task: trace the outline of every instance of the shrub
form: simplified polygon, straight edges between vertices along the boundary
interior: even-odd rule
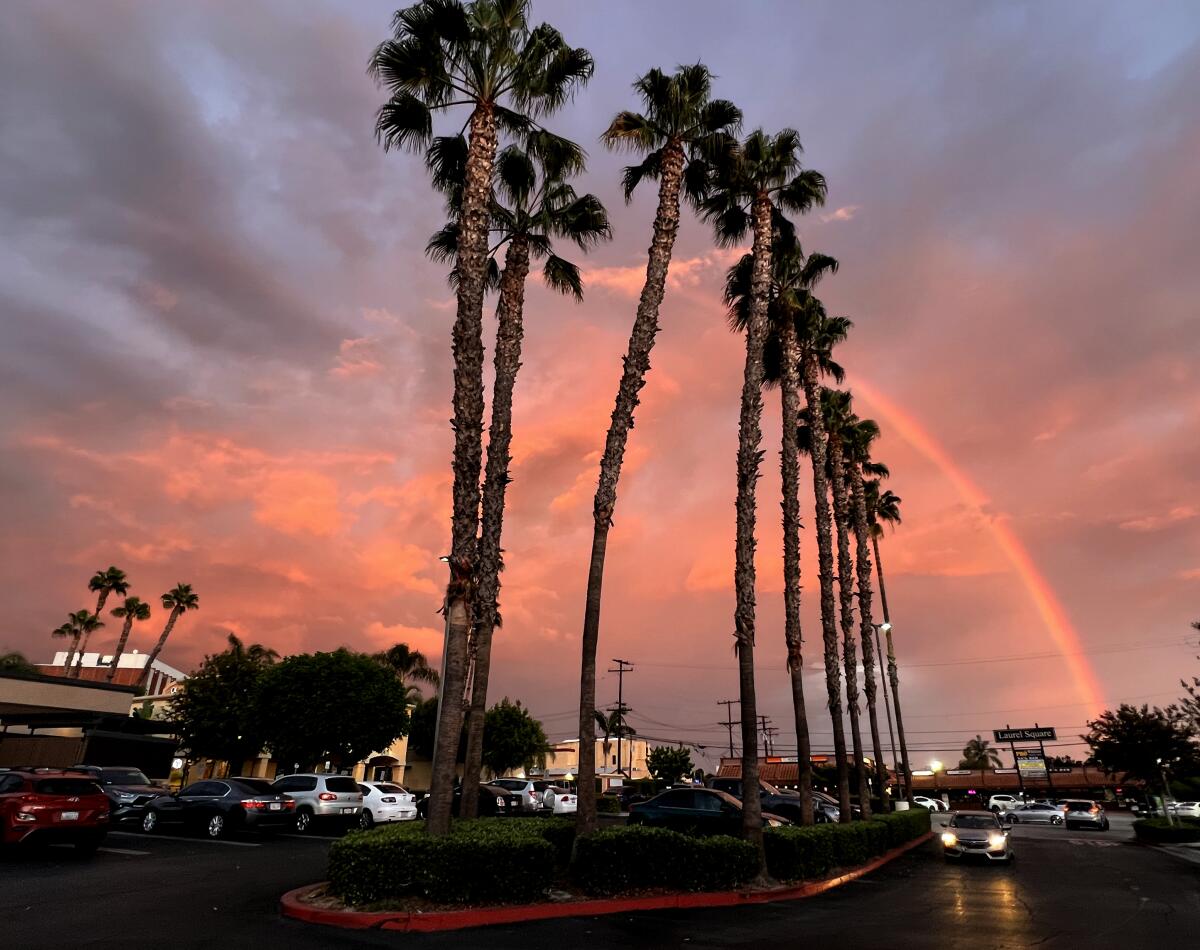
[[[615,814],[620,812],[621,808],[619,799],[614,796],[609,796],[601,795],[596,797],[596,807],[597,813],[606,813]]]
[[[764,833],[768,870],[773,877],[782,880],[799,880],[820,877],[834,868],[860,865],[892,848],[918,837],[930,830],[930,812],[920,809],[877,816],[870,821],[858,821],[845,824],[826,824],[803,827],[770,828]]]
[[[1136,820],[1133,826],[1137,839],[1149,843],[1187,843],[1200,841],[1200,822],[1192,819],[1177,819],[1178,825],[1170,825],[1165,818],[1150,818]]]
[[[640,826],[627,826],[600,831],[579,839],[571,869],[573,880],[588,893],[604,896],[653,888],[694,891],[731,889],[753,878],[757,872],[757,857],[751,844],[740,839],[724,836],[693,838],[665,829]]]

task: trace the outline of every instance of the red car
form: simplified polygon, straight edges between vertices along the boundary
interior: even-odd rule
[[[72,843],[78,851],[89,854],[94,852],[104,840],[109,826],[110,805],[107,797],[90,775],[57,769],[15,769],[0,772],[0,844],[43,843]]]

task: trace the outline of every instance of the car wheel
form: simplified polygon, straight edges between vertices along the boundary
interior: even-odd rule
[[[207,836],[212,839],[216,839],[221,837],[225,834],[226,822],[224,816],[220,814],[212,814],[208,819],[205,825],[205,832]]]
[[[158,824],[158,819],[157,812],[151,809],[147,809],[143,816],[141,825],[143,833],[151,834],[156,831]]]
[[[1008,817],[1009,824],[1019,824],[1020,820],[1017,816],[1013,815]]]
[[[1061,816],[1053,816],[1050,820],[1051,825],[1060,825],[1064,822]]]
[[[369,830],[374,824],[374,820],[369,810],[363,809],[359,819],[359,825],[362,830]]]
[[[307,808],[301,808],[298,812],[295,819],[295,831],[300,834],[305,834],[311,831],[313,822],[313,814],[311,810]]]

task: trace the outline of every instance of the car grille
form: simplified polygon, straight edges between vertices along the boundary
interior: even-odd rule
[[[987,841],[961,840],[960,838],[960,844],[963,848],[970,849],[985,849],[989,846]]]

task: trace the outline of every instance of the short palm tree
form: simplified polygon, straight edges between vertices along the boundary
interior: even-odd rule
[[[703,198],[709,178],[708,155],[715,153],[740,123],[741,113],[730,101],[711,99],[711,74],[700,64],[679,67],[672,76],[653,68],[633,84],[645,107],[642,113],[623,111],[615,117],[602,138],[610,147],[645,153],[641,163],[624,170],[623,187],[627,201],[641,181],[658,180],[659,192],[646,273],[626,353],[612,417],[600,463],[599,479],[593,506],[593,530],[582,637],[579,716],[580,745],[577,826],[579,834],[596,830],[594,723],[597,653],[603,577],[608,533],[612,525],[621,467],[641,388],[645,385],[673,248],[679,224],[681,194],[694,203]]]
[[[82,609],[69,614],[66,622],[52,631],[52,636],[58,638],[70,638],[70,646],[64,666],[64,676],[70,673],[72,660],[77,644],[86,639],[90,634],[104,625],[97,615],[93,614],[88,609]]]
[[[802,213],[825,200],[825,183],[820,174],[800,168],[801,143],[795,130],[786,129],[773,136],[756,129],[740,145],[723,150],[714,164],[713,186],[703,206],[703,216],[713,224],[717,243],[732,247],[752,233],[750,301],[745,330],[746,350],[741,401],[737,473],[735,565],[735,642],[739,668],[739,694],[742,728],[742,781],[748,789],[758,787],[757,717],[753,657],[755,634],[755,573],[756,485],[759,475],[764,351],[769,327],[768,316],[773,272],[772,249],[777,240],[786,240],[793,230],[781,212]],[[761,804],[755,795],[747,795],[743,802],[743,833],[758,849],[761,870],[765,873]]]
[[[436,669],[430,666],[426,657],[421,651],[414,649],[403,643],[397,643],[386,650],[373,654],[376,660],[393,671],[398,679],[407,685],[413,683],[426,683],[435,687],[439,685],[441,679]]]
[[[492,176],[500,129],[524,136],[534,127],[536,118],[557,110],[593,74],[593,61],[588,51],[569,47],[559,32],[549,25],[529,26],[529,0],[424,0],[395,13],[392,38],[381,43],[370,58],[369,71],[391,94],[377,114],[376,133],[385,148],[426,149],[432,142],[433,114],[463,105],[469,109],[467,151],[459,209],[456,253],[457,311],[451,339],[454,362],[454,425],[452,543],[448,561],[451,577],[444,604],[446,623],[443,694],[457,699],[439,705],[439,724],[432,768],[428,830],[435,835],[448,831],[454,786],[456,749],[463,713],[458,697],[464,692],[475,583],[482,455],[483,377],[482,315],[487,271]]]
[[[583,252],[612,235],[604,205],[593,194],[578,195],[568,179],[583,170],[583,154],[576,145],[541,131],[526,138],[526,147],[509,146],[500,153],[496,164],[489,256],[492,261],[504,248],[504,266],[497,279],[499,290],[494,380],[479,543],[474,632],[470,643],[471,683],[460,815],[475,818],[482,759],[492,637],[499,623],[498,600],[502,562],[501,540],[506,490],[509,480],[513,393],[521,359],[524,295],[531,259],[543,261],[542,277],[549,288],[582,301],[582,281],[578,266],[554,253],[555,238],[572,242]],[[460,138],[460,144],[441,147],[433,179],[443,187],[452,210],[459,199],[466,146]],[[458,225],[453,221],[431,239],[427,250],[436,260],[453,261],[458,238]]]
[[[122,605],[112,610],[111,614],[118,618],[124,618],[125,622],[111,661],[106,680],[111,683],[114,679],[118,666],[119,660],[123,654],[134,622],[147,620],[151,614],[150,605],[134,595],[125,599]]]
[[[636,730],[629,725],[620,709],[612,709],[607,716],[600,710],[594,710],[594,720],[597,726],[603,734],[603,749],[605,757],[609,756],[611,751],[611,739],[616,736],[627,737],[637,735]],[[618,768],[622,767],[622,763],[618,761]]]
[[[963,750],[963,757],[958,767],[965,769],[984,769],[999,768],[1002,763],[1001,757],[995,749],[990,747],[990,743],[977,734],[973,739],[969,740]]]
[[[838,261],[822,253],[805,256],[794,240],[777,240],[772,250],[772,275],[768,307],[768,335],[764,352],[765,382],[779,385],[781,393],[781,468],[785,621],[785,640],[796,730],[802,824],[813,824],[811,747],[803,685],[803,659],[800,602],[801,589],[798,430],[799,417],[800,353],[797,323],[802,314],[801,300],[826,273],[836,273]],[[730,269],[726,281],[725,298],[730,307],[730,323],[735,330],[745,332],[749,317],[753,254],[746,254]],[[822,368],[841,380],[842,370],[829,359]]]
[[[194,592],[190,584],[178,583],[175,587],[161,596],[162,607],[170,612],[162,633],[148,657],[141,677],[138,683],[139,688],[145,689],[149,681],[153,664],[163,649],[180,615],[187,611],[199,609],[198,595]]]
[[[97,571],[89,581],[89,590],[98,593],[97,605],[94,613],[98,617],[102,615],[103,609],[110,594],[124,596],[128,592],[129,584],[126,573],[113,565],[105,570]],[[91,631],[85,631],[78,649],[75,669],[69,674],[76,678],[80,676],[84,654]]]

